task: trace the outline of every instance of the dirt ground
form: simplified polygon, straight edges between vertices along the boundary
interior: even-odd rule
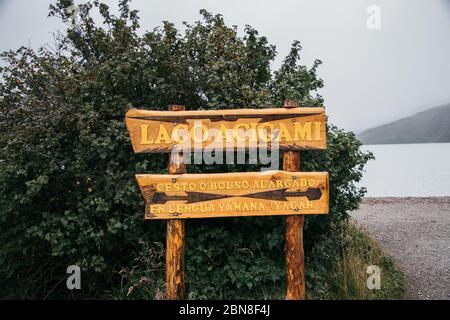
[[[365,198],[359,209],[351,214],[356,223],[365,227],[371,236],[379,243],[386,253],[392,256],[401,270],[405,273],[406,286],[405,299],[443,299],[450,300],[450,197],[438,197],[434,198]]]

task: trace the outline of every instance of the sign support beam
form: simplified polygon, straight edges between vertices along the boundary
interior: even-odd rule
[[[285,246],[286,267],[287,283],[287,287],[286,300],[305,300],[304,260],[303,235],[304,215],[292,215],[286,217]],[[293,172],[300,171],[300,151],[294,150],[290,150],[283,153],[283,170]],[[298,105],[296,101],[290,100],[286,100],[284,103],[284,107],[297,107]]]
[[[185,242],[185,224],[184,220],[178,219],[172,219],[167,221],[166,248],[166,298],[169,300],[181,300],[185,299],[184,270]],[[186,173],[186,168],[182,152],[174,156],[169,152],[169,174],[177,174]],[[181,105],[169,105],[169,111],[185,111],[185,106]]]

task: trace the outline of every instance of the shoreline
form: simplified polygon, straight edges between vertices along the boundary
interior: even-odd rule
[[[450,300],[450,278],[448,274],[450,270],[450,196],[446,197],[380,197],[364,198],[358,209],[350,213],[351,218],[358,226],[363,226],[372,239],[376,241],[386,254],[390,255],[405,275],[405,294],[404,299],[443,299]]]
[[[396,197],[389,196],[385,197],[363,197],[361,204],[367,204],[372,205],[370,204],[391,203],[397,203],[406,201],[410,202],[423,203],[436,203],[436,201],[440,203],[450,203],[450,196],[434,196],[416,197],[412,196],[404,197]]]

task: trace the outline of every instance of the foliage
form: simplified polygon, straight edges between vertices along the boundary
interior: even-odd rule
[[[316,91],[324,85],[315,72],[321,63],[318,59],[310,69],[300,64],[300,43],[294,42],[280,69],[272,73],[270,66],[276,55],[275,47],[250,26],[246,26],[241,37],[236,27],[227,27],[222,16],[200,11],[202,19],[192,24],[186,23],[183,34],[171,23],[165,21],[160,28],[140,33],[138,12],[130,9],[128,0],[119,1],[119,15],[112,15],[107,5],[95,1],[80,5],[76,24],[72,24],[71,1],[61,0],[50,7],[50,15],[58,17],[67,23],[67,30],[57,36],[54,46],[33,50],[24,47],[1,54],[4,66],[0,70],[0,211],[0,276],[2,280],[0,295],[7,298],[43,298],[116,296],[123,291],[116,287],[133,287],[139,274],[160,279],[161,272],[148,272],[148,263],[141,260],[152,242],[164,242],[165,222],[143,222],[143,203],[133,175],[137,173],[164,173],[167,167],[167,155],[133,155],[123,116],[129,107],[139,107],[166,110],[168,104],[183,104],[190,108],[216,109],[223,108],[280,106],[286,98],[299,100],[305,106],[320,105],[323,101]],[[186,259],[188,286],[191,297],[201,298],[250,297],[267,296],[266,288],[284,288],[283,217],[263,218],[216,219],[188,222]],[[361,177],[364,164],[372,157],[360,151],[360,144],[353,134],[328,125],[328,151],[310,151],[302,153],[302,170],[330,171],[330,213],[328,217],[307,217],[305,231],[307,256],[338,221],[345,221],[349,210],[355,210],[365,190],[354,185]],[[65,288],[66,266],[77,263],[83,269],[82,290],[73,293]],[[219,171],[252,169],[219,166],[214,168],[190,167],[191,171]],[[137,297],[152,297],[151,290],[137,292],[146,287],[145,283],[134,291]],[[92,17],[92,10],[99,11],[104,24],[98,26]]]

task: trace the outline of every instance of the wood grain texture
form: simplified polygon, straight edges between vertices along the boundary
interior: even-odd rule
[[[166,247],[166,298],[169,300],[176,300],[185,299],[184,270],[185,242],[185,226],[183,220],[167,220]],[[169,174],[178,174],[186,172],[186,167],[183,161],[183,154],[178,152],[177,157],[171,157],[169,154]],[[168,110],[179,111],[186,109],[181,105],[170,105]]]
[[[134,152],[138,153],[151,152],[149,153],[170,152],[175,146],[195,149],[213,149],[220,150],[225,148],[246,149],[262,146],[272,147],[277,145],[284,150],[319,149],[326,149],[326,122],[324,108],[289,107],[287,108],[245,109],[183,111],[155,111],[135,109],[130,109],[126,115],[126,122]]]
[[[304,262],[303,235],[304,216],[296,215],[286,216],[285,246],[286,268],[287,284],[286,299],[291,300],[303,300],[305,297]],[[283,170],[295,172],[300,170],[300,151],[286,151],[283,155]]]
[[[286,299],[289,300],[305,300],[305,290],[304,261],[303,234],[304,216],[292,216],[294,215],[286,217],[285,247],[286,267],[287,282]]]
[[[212,174],[187,174],[169,175],[145,174],[135,175],[146,203],[146,219],[197,218],[204,218],[242,216],[291,215],[316,214],[328,214],[328,173],[320,172],[301,172],[268,171],[264,172],[222,173]]]
[[[169,300],[176,300],[185,299],[184,271],[185,239],[185,225],[183,220],[168,220],[167,223],[166,246],[166,298]]]

